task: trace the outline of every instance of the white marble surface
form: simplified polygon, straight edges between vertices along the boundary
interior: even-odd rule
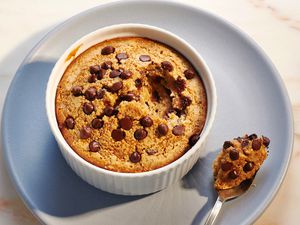
[[[300,0],[187,0],[188,3],[219,15],[237,26],[252,37],[265,51],[277,68],[282,77],[287,88],[293,105],[295,128],[295,139],[294,150],[291,163],[285,180],[275,199],[261,217],[256,221],[255,225],[294,225],[299,224],[299,216],[300,210],[297,203],[300,202],[300,191],[299,193],[300,178],[298,174],[300,170],[300,56]],[[1,114],[6,92],[10,82],[15,72],[22,60],[31,48],[50,30],[56,25],[76,13],[108,1],[84,0],[57,0],[47,1],[29,0],[25,1],[19,0],[1,0],[0,6],[0,110]],[[0,146],[0,224],[15,225],[26,224],[40,224],[26,208],[17,194],[9,178],[3,159],[1,145]]]

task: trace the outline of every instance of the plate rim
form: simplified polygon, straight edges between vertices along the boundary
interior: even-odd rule
[[[264,201],[261,206],[261,210],[256,212],[244,220],[242,224],[252,224],[263,214],[274,199],[280,189],[288,171],[294,147],[294,120],[291,101],[289,97],[287,89],[282,78],[271,60],[257,42],[242,29],[221,16],[212,12],[190,3],[182,2],[171,0],[145,0],[141,1],[137,0],[129,0],[125,1],[121,0],[114,0],[110,2],[101,3],[96,6],[87,9],[75,14],[59,23],[44,35],[26,55],[13,76],[8,88],[3,106],[1,122],[1,140],[3,149],[4,163],[10,178],[15,188],[18,195],[35,218],[42,224],[46,224],[46,222],[40,217],[32,203],[29,196],[26,193],[21,187],[21,183],[14,172],[7,149],[9,149],[6,136],[5,127],[7,127],[5,119],[7,117],[9,101],[13,92],[13,88],[18,79],[21,74],[21,70],[25,64],[31,60],[40,47],[44,45],[51,36],[74,20],[91,13],[94,11],[102,10],[105,8],[109,8],[119,4],[133,3],[142,4],[167,4],[178,7],[183,7],[189,10],[193,10],[221,23],[237,33],[239,35],[255,50],[261,55],[264,61],[269,67],[281,92],[285,106],[285,110],[287,113],[287,118],[289,119],[288,130],[289,135],[288,146],[289,152],[280,174],[279,182],[274,185],[274,190]]]

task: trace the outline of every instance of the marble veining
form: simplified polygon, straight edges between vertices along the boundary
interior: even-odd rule
[[[265,10],[269,13],[275,18],[286,23],[287,23],[288,26],[298,31],[300,31],[300,20],[295,19],[290,16],[283,13],[278,9],[271,5],[267,2],[263,0],[249,0],[249,1],[255,8]]]
[[[25,207],[23,203],[24,202],[21,202],[19,198],[15,198],[11,199],[0,198],[0,220],[1,222],[4,217],[9,218],[7,222],[12,221],[16,224],[38,224],[36,220],[32,215]]]

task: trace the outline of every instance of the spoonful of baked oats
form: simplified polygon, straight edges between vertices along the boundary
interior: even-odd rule
[[[217,200],[206,221],[205,225],[209,225],[213,224],[224,202],[237,198],[246,192],[252,184],[256,174],[267,157],[268,153],[267,149],[270,143],[270,139],[264,136],[258,137],[255,133],[250,135],[245,135],[242,137],[234,138],[233,140],[224,142],[222,151],[219,154],[213,163],[214,180],[215,178],[214,186],[218,194]]]

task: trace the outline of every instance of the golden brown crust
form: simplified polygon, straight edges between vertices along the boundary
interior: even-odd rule
[[[193,68],[185,58],[173,49],[163,44],[145,38],[130,37],[107,40],[88,49],[75,59],[66,70],[58,86],[56,96],[56,114],[58,123],[62,133],[67,142],[77,154],[92,164],[109,170],[123,172],[140,172],[152,170],[168,164],[182,156],[189,147],[189,138],[194,134],[200,134],[205,122],[207,107],[205,90],[201,80],[197,75],[191,79],[185,79],[184,70]],[[90,71],[90,66],[100,65],[106,61],[111,61],[113,69],[123,69],[131,71],[133,75],[128,79],[122,79],[119,77],[109,78],[110,69],[107,70],[103,78],[92,83],[88,82]],[[71,91],[73,86],[82,86],[84,92],[89,88],[104,89],[105,93],[102,99],[96,99],[91,101],[95,109],[91,114],[87,115],[83,110],[83,104],[90,102],[84,95],[74,96]],[[86,139],[80,138],[80,128],[87,126],[91,126],[92,120],[98,117],[104,121],[103,127],[99,129],[92,128],[91,136]],[[134,123],[128,131],[119,127],[119,120],[125,117],[130,117]],[[112,131],[119,128],[125,132],[125,139],[116,142],[112,137]],[[147,115],[154,121],[152,126],[143,128],[139,120]],[[111,116],[103,115],[103,111],[106,106],[111,106],[118,110],[118,114]],[[142,128],[147,131],[147,137],[141,140],[137,140],[134,134],[136,130]],[[109,92],[109,88],[113,83],[121,81],[124,86],[116,93]],[[167,124],[169,129],[165,136],[159,135],[157,130],[158,124]],[[91,141],[98,141],[101,147],[100,151],[92,152],[88,146]],[[118,101],[119,96],[129,93],[134,94],[134,101]],[[173,134],[172,129],[177,125],[184,125],[184,133],[178,136]],[[101,50],[106,46],[112,46],[116,49],[113,54],[102,55]],[[69,117],[74,118],[75,124],[74,129],[68,129],[65,124],[65,120]],[[161,67],[161,62],[168,61],[173,65],[173,70],[169,72]],[[138,152],[141,156],[140,161],[136,162],[129,157],[134,152]],[[151,56],[151,62],[142,62],[139,58],[142,54]],[[118,61],[115,56],[120,53],[126,53],[129,58]],[[142,79],[142,87],[137,87],[135,80]],[[159,99],[155,98],[158,93]]]

